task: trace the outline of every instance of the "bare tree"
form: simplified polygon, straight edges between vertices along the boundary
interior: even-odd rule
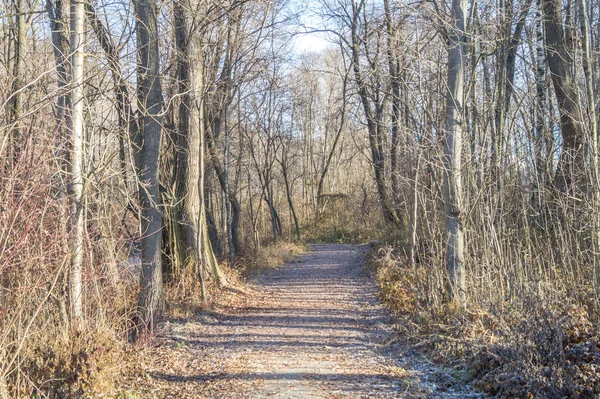
[[[563,11],[562,0],[544,0],[543,4],[546,45],[548,49],[547,57],[560,114],[560,123],[563,142],[561,155],[556,174],[556,183],[558,188],[567,192],[572,192],[577,182],[581,181],[585,158],[583,145],[584,141],[581,118],[582,114],[578,97],[576,81],[573,72],[574,58],[569,48],[573,43],[573,37],[571,31],[571,27],[563,22]],[[565,9],[570,13],[570,8]]]
[[[163,309],[163,291],[162,258],[161,252],[163,219],[159,189],[159,158],[162,129],[161,121],[162,99],[160,61],[158,42],[157,11],[154,0],[137,0],[134,2],[137,34],[138,60],[137,78],[138,82],[138,108],[141,114],[140,129],[135,141],[140,160],[138,168],[141,211],[141,258],[142,266],[140,280],[141,287],[138,306],[139,328],[150,331],[154,330],[156,321]]]
[[[83,320],[83,308],[82,303],[83,299],[82,276],[84,241],[84,173],[83,169],[84,143],[84,55],[85,33],[84,29],[85,17],[85,9],[83,0],[72,0],[71,5],[71,86],[71,146],[70,168],[71,178],[70,184],[72,237],[71,250],[70,292],[72,316],[79,326]]]
[[[585,90],[587,98],[587,107],[588,113],[587,124],[589,128],[590,155],[592,202],[592,215],[593,219],[591,225],[594,282],[594,288],[598,297],[600,285],[600,221],[597,210],[600,209],[600,172],[598,162],[598,141],[596,104],[596,100],[594,88],[594,75],[591,51],[589,23],[589,19],[586,2],[585,0],[579,0],[579,16],[582,38],[581,38],[583,50],[582,58],[585,83]]]
[[[193,2],[175,2],[174,8],[176,23],[176,41],[178,53],[178,69],[179,92],[182,98],[179,108],[178,122],[177,185],[177,196],[181,202],[179,225],[180,223],[183,238],[181,246],[183,253],[179,255],[184,262],[190,260],[198,266],[197,271],[202,282],[205,273],[212,273],[219,285],[225,285],[227,281],[218,264],[208,236],[207,214],[205,192],[205,141],[206,133],[205,98],[206,94],[203,39],[203,31],[210,16],[210,9],[202,7]],[[196,13],[191,10],[201,11]]]
[[[444,194],[445,210],[447,219],[446,230],[448,235],[447,252],[447,265],[453,299],[464,304],[465,293],[464,236],[463,228],[464,216],[463,210],[461,161],[464,119],[463,112],[464,81],[466,50],[466,18],[467,0],[452,0],[452,7],[453,24],[448,33],[449,46],[448,51],[448,91],[446,95],[447,101],[447,125],[446,137],[444,141]]]
[[[368,38],[374,35],[380,41],[378,30],[373,34],[369,29],[370,24],[366,17],[368,11],[366,8],[368,3],[364,0],[353,1],[351,3],[351,19],[348,23],[350,28],[350,48],[353,71],[356,85],[366,120],[375,179],[377,186],[378,194],[385,220],[399,225],[403,222],[391,205],[387,187],[385,146],[384,146],[386,133],[384,119],[388,97],[382,89],[382,73],[378,63],[380,47],[376,42],[372,51],[369,46]],[[364,50],[370,82],[367,80],[361,59]],[[392,59],[393,68],[397,68]]]
[[[24,83],[24,65],[26,57],[28,44],[28,39],[27,32],[29,24],[25,17],[24,0],[13,0],[12,2],[15,21],[14,31],[14,37],[13,78],[9,108],[9,121],[13,126],[9,133],[8,147],[14,152],[10,156],[11,163],[15,162],[19,155],[19,148],[22,142],[21,131],[19,125],[23,110],[23,95],[22,91]],[[0,157],[2,156],[4,139],[0,144]]]
[[[119,61],[119,52],[109,31],[104,24],[92,4],[86,0],[86,16],[106,55],[113,80],[115,97],[115,107],[117,111],[118,119],[118,124],[121,130],[119,133],[119,149],[120,167],[124,185],[126,190],[129,188],[129,181],[127,169],[128,162],[127,155],[130,149],[129,143],[136,138],[138,130],[138,123],[134,114],[127,82],[122,73]]]

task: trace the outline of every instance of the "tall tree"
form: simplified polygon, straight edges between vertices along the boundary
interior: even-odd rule
[[[368,14],[367,9],[367,0],[352,0],[351,5],[352,9],[349,15],[350,39],[350,50],[355,82],[366,120],[374,173],[379,200],[382,208],[384,219],[388,222],[401,225],[403,221],[391,205],[387,186],[386,157],[385,145],[386,137],[385,112],[388,97],[383,90],[382,73],[378,64],[380,47],[377,42],[374,46],[375,50],[370,50],[368,37],[375,36],[379,41],[379,32],[369,32],[370,21],[366,19]],[[362,52],[365,52],[367,71],[371,78],[371,82],[368,81],[361,57]],[[397,69],[397,58],[391,57],[392,69],[395,73]]]
[[[401,94],[401,73],[402,67],[400,54],[401,48],[398,36],[398,29],[394,20],[389,0],[384,0],[384,6],[386,37],[388,69],[390,83],[391,105],[391,130],[392,132],[390,154],[390,166],[392,202],[395,213],[398,214],[399,184],[398,158],[399,154],[399,145],[401,129],[401,117],[402,113]]]
[[[159,189],[159,154],[162,130],[161,120],[162,98],[160,71],[160,59],[158,42],[157,11],[154,0],[135,0],[134,7],[136,21],[138,58],[137,73],[137,94],[138,106],[141,116],[140,128],[135,141],[136,149],[139,153],[139,163],[136,168],[139,179],[139,191],[141,208],[141,258],[142,266],[140,279],[141,287],[138,305],[139,328],[151,331],[155,328],[155,323],[163,308],[163,284],[161,251],[163,219]]]
[[[22,144],[21,130],[19,124],[19,120],[23,111],[23,95],[22,91],[24,83],[24,70],[28,41],[27,33],[28,25],[25,17],[24,0],[13,0],[12,2],[15,21],[14,28],[14,49],[11,96],[9,106],[9,122],[13,125],[8,134],[10,138],[8,145],[12,152],[10,156],[12,164],[15,162],[19,154],[19,149]],[[3,141],[0,135],[0,160],[3,152]]]
[[[448,75],[448,90],[446,96],[447,113],[446,118],[446,136],[444,142],[444,197],[446,217],[447,247],[447,264],[452,296],[454,300],[464,304],[465,298],[464,233],[463,228],[464,217],[463,210],[461,162],[464,116],[463,112],[464,90],[464,80],[466,49],[465,43],[466,39],[466,18],[467,0],[452,0],[452,7],[453,24],[448,33],[448,62],[447,67]]]
[[[219,285],[225,285],[227,281],[218,264],[208,236],[207,213],[205,195],[205,139],[206,135],[205,100],[206,90],[204,79],[203,33],[210,18],[210,8],[193,1],[175,1],[174,8],[176,25],[177,67],[179,90],[181,97],[178,114],[177,151],[177,170],[176,185],[177,197],[180,203],[178,221],[182,239],[179,246],[183,252],[178,255],[183,262],[190,261],[197,266],[197,272],[202,283],[205,273],[212,273]]]
[[[583,58],[583,67],[586,91],[588,116],[587,121],[589,128],[590,156],[590,163],[591,171],[590,175],[592,194],[592,238],[594,286],[597,296],[600,286],[600,221],[598,211],[600,208],[600,174],[598,162],[598,141],[596,103],[594,88],[594,75],[591,51],[589,24],[589,18],[587,8],[586,0],[579,0],[579,17],[582,36]]]
[[[84,58],[85,30],[84,32],[85,13],[84,0],[72,0],[71,5],[71,118],[71,143],[72,147],[70,161],[71,182],[70,186],[71,204],[71,219],[72,231],[70,285],[70,294],[72,315],[79,325],[83,317],[82,298],[83,294],[82,283],[82,277],[84,234],[84,182],[83,178],[84,134]]]
[[[535,59],[536,63],[535,76],[536,87],[535,106],[535,136],[534,140],[536,173],[538,181],[538,190],[551,184],[552,168],[553,135],[549,131],[546,120],[547,116],[547,96],[546,73],[547,66],[546,61],[546,51],[544,42],[542,0],[537,0],[536,20],[535,29],[536,46]],[[539,201],[543,200],[540,195]]]
[[[574,38],[571,33],[571,27],[563,21],[563,0],[543,0],[545,34],[547,50],[547,56],[549,67],[560,114],[560,128],[563,141],[561,154],[556,174],[556,184],[559,189],[566,192],[572,192],[576,183],[580,182],[585,169],[584,160],[584,140],[581,119],[582,115],[577,86],[574,74],[574,59],[570,46]],[[565,10],[570,12],[569,7]]]

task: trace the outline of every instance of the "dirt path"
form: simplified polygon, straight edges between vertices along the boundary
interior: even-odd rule
[[[414,355],[394,360],[382,353],[380,343],[386,335],[387,314],[376,299],[375,285],[363,272],[362,248],[354,245],[311,245],[311,251],[294,262],[251,282],[253,289],[248,302],[238,308],[171,323],[153,361],[147,367],[141,396],[167,398],[380,398],[457,398],[474,397],[464,387],[453,390],[444,384],[444,372]]]

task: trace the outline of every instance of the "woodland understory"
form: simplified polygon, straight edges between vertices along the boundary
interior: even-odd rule
[[[250,275],[291,260],[307,242],[372,243],[368,266],[380,287],[380,298],[394,315],[398,341],[457,371],[457,383],[469,383],[491,396],[510,398],[592,398],[600,396],[600,177],[598,161],[598,103],[600,59],[600,2],[581,0],[406,1],[374,0],[314,0],[307,2],[260,0],[117,0],[1,0],[0,13],[0,397],[115,397],[127,390],[121,374],[135,373],[139,357],[151,351],[163,321],[218,308]],[[296,48],[306,36],[327,44],[306,50]]]

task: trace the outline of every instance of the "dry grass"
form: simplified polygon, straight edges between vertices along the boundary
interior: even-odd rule
[[[30,342],[26,350],[22,352],[23,363],[21,367],[22,377],[29,380],[13,387],[12,394],[16,397],[48,396],[53,397],[100,397],[116,392],[116,385],[123,371],[133,357],[132,348],[125,345],[123,339],[114,335],[114,331],[103,328],[82,334],[72,334],[69,339],[59,336],[53,341],[47,341],[46,337]],[[36,385],[33,389],[30,385]]]
[[[348,243],[359,244],[367,242],[370,240],[383,240],[391,238],[393,239],[394,235],[398,230],[384,224],[381,220],[381,216],[375,212],[370,212],[366,214],[361,214],[356,204],[349,199],[343,203],[348,208],[343,210],[339,210],[335,212],[328,210],[319,216],[318,220],[309,222],[303,229],[303,239],[308,242],[321,243]],[[376,205],[373,209],[377,210]]]
[[[267,271],[270,269],[275,269],[286,263],[290,262],[296,257],[306,252],[306,247],[301,243],[281,241],[277,241],[259,248],[248,254],[245,254],[240,260],[240,270],[243,276],[248,276],[253,275]]]
[[[463,380],[472,382],[478,389],[500,398],[593,398],[600,394],[600,330],[597,318],[585,305],[575,305],[565,296],[557,295],[552,299],[534,294],[522,294],[514,302],[500,301],[485,308],[471,304],[467,309],[457,308],[449,303],[432,304],[428,302],[427,296],[416,291],[415,287],[427,287],[426,267],[420,267],[416,274],[413,268],[409,267],[405,257],[396,253],[389,248],[384,248],[370,255],[371,268],[380,286],[380,298],[396,316],[396,324],[400,338],[407,344],[426,350],[435,362],[454,366]]]
[[[201,293],[201,285],[194,267],[185,267],[183,274],[171,279],[166,283],[165,290],[166,313],[164,317],[179,319],[192,317],[199,312],[212,309],[221,302],[221,299],[226,292],[233,290],[243,290],[243,279],[242,275],[243,271],[237,262],[234,268],[227,261],[220,263],[221,270],[225,275],[228,283],[226,287],[218,287],[208,275],[206,278],[205,285],[207,301],[203,301]]]
[[[89,202],[83,276],[84,292],[84,315],[81,327],[76,328],[68,313],[69,226],[66,217],[68,210],[67,198],[59,193],[65,188],[56,175],[56,162],[52,155],[53,138],[45,135],[37,130],[23,146],[21,156],[11,167],[0,167],[0,271],[0,394],[11,398],[52,397],[98,397],[113,392],[123,365],[128,358],[126,340],[137,298],[137,284],[119,280],[115,272],[117,259],[127,257],[126,238],[123,228],[123,206],[115,202],[108,204],[100,210],[96,205],[102,192],[110,190],[110,184],[102,187],[92,182],[88,186]],[[111,235],[104,234],[106,228],[110,229]]]

